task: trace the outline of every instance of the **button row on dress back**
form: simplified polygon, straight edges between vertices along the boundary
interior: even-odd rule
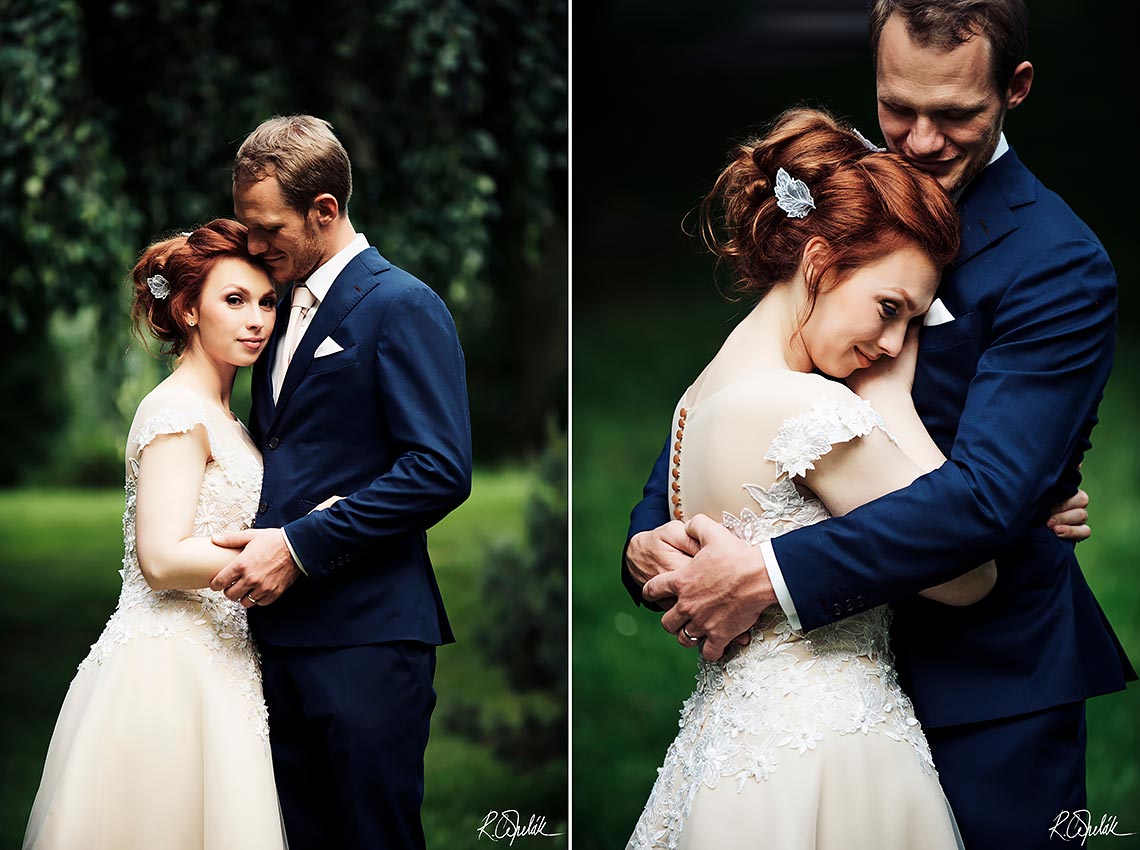
[[[674,507],[673,515],[676,520],[683,520],[680,492],[680,472],[679,467],[681,454],[683,434],[687,413],[687,409],[682,407],[679,412],[678,426],[675,437],[672,473],[673,480],[671,486],[673,491],[672,500]]]

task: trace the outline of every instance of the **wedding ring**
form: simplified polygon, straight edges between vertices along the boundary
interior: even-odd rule
[[[699,642],[701,638],[693,635],[689,632],[686,625],[682,627],[682,631],[685,637],[692,642],[695,643]]]
[[[258,603],[257,599],[250,594],[247,594],[246,597],[250,600],[253,605],[257,605]]]

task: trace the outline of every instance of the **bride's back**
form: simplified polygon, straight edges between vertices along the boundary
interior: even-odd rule
[[[725,512],[738,516],[743,509],[756,506],[745,485],[766,491],[780,478],[776,462],[766,458],[784,424],[811,411],[814,403],[827,402],[850,405],[860,401],[846,386],[816,374],[799,373],[788,369],[763,367],[733,374],[721,380],[710,370],[686,391],[675,409],[673,423],[672,491],[674,498],[671,508],[673,517],[686,520],[703,513],[719,521]]]

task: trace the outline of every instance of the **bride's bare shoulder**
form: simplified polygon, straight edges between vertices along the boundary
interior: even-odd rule
[[[140,400],[134,415],[131,428],[132,433],[147,421],[163,413],[172,413],[200,415],[206,412],[202,397],[168,378],[156,386]]]
[[[859,398],[843,383],[818,374],[797,372],[789,370],[757,370],[756,372],[734,383],[730,395],[739,403],[744,402],[755,405],[761,405],[790,415],[799,410],[809,409],[813,403],[821,401],[832,401],[840,403],[855,401]]]

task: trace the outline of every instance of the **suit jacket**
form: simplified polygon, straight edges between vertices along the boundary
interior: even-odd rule
[[[1074,492],[1080,480],[1079,470],[1112,364],[1116,321],[1116,282],[1112,265],[1097,238],[1058,197],[1043,186],[1010,150],[974,178],[959,203],[963,234],[961,251],[943,279],[938,295],[957,319],[923,329],[914,388],[916,409],[949,462],[904,488],[840,517],[776,538],[772,546],[805,631],[871,607],[895,602],[892,643],[901,677],[925,726],[940,726],[1012,716],[1123,688],[1135,674],[1080,571],[1072,543],[1057,538],[1045,525],[1051,506]],[[914,595],[956,576],[996,555],[998,580],[992,593],[974,606],[950,607]],[[630,535],[666,522],[667,451],[658,459],[643,499],[631,516]],[[623,576],[632,594],[637,587],[623,567]]]
[[[250,608],[249,621],[257,640],[275,645],[317,647],[347,646],[410,639],[434,645],[454,641],[427,551],[425,531],[467,498],[471,483],[471,444],[464,360],[453,320],[440,298],[423,283],[387,261],[371,246],[351,260],[334,282],[307,329],[290,364],[276,406],[269,379],[274,354],[285,333],[290,309],[283,298],[270,346],[254,367],[251,433],[264,456],[264,477],[256,527],[283,527],[306,573],[273,604]],[[314,359],[315,349],[330,335],[344,350]],[[322,511],[310,513],[313,507],[334,494],[347,497]]]

